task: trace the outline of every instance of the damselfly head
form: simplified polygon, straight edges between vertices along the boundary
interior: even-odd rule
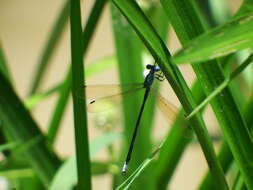
[[[146,64],[146,69],[156,71],[160,71],[160,67],[159,67],[155,65],[148,64],[147,66]]]

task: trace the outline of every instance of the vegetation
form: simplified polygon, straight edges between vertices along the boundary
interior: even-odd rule
[[[126,1],[118,0],[95,0],[83,29],[82,24],[80,2],[76,0],[66,0],[64,5],[53,27],[35,70],[34,77],[29,90],[29,97],[24,100],[20,99],[16,92],[12,73],[5,58],[5,53],[0,45],[0,148],[3,158],[0,163],[0,174],[8,180],[11,188],[22,189],[92,189],[91,177],[107,174],[112,178],[112,189],[166,189],[169,185],[186,148],[197,140],[205,158],[209,169],[203,178],[199,179],[199,185],[197,189],[203,190],[214,189],[225,190],[229,189],[238,190],[244,189],[253,190],[253,142],[251,134],[251,128],[253,121],[251,116],[253,105],[252,87],[253,81],[251,64],[253,57],[251,48],[253,44],[253,2],[249,0],[244,0],[237,12],[232,14],[229,10],[227,1],[223,0],[218,1],[208,0],[203,1],[175,0]],[[124,161],[134,124],[143,98],[141,93],[136,93],[130,97],[124,94],[122,102],[123,117],[121,133],[114,131],[114,126],[102,131],[103,135],[91,142],[88,137],[88,128],[86,102],[85,96],[89,94],[88,89],[82,87],[88,77],[97,75],[117,65],[120,84],[143,82],[144,64],[155,62],[160,68],[165,77],[165,82],[169,83],[182,106],[168,129],[166,137],[157,143],[152,134],[154,127],[154,119],[157,91],[149,99],[143,115],[139,133],[128,173],[124,176],[121,175],[121,168]],[[86,64],[86,54],[99,20],[107,3],[110,10],[115,48],[115,54],[107,57],[92,64]],[[53,63],[49,60],[55,52],[57,45],[69,18],[70,23],[71,57],[68,70],[61,83],[45,91],[39,89],[48,71],[48,66]],[[70,94],[72,94],[73,113],[74,117],[73,126],[75,133],[75,145],[76,155],[68,158],[60,158],[53,148]],[[52,113],[47,132],[42,132],[31,115],[32,109],[54,94],[58,94],[55,107]],[[205,108],[209,103],[215,115],[222,133],[218,139],[222,144],[217,154],[214,149],[214,141],[207,129],[207,124],[203,119]],[[170,39],[168,32],[172,27],[183,47],[172,56],[166,44]],[[178,66],[189,63],[196,75],[196,81],[190,88]],[[107,160],[103,161],[94,160],[94,156],[101,150],[107,151],[108,155]],[[115,125],[116,121],[109,121],[111,125]],[[159,90],[159,83],[154,87]],[[116,149],[114,143],[120,144]],[[85,6],[85,0],[81,6]],[[244,72],[246,68],[250,69]]]

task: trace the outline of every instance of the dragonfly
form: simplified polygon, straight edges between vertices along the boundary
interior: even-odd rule
[[[131,159],[134,146],[138,131],[145,106],[153,85],[155,78],[159,81],[163,81],[164,80],[164,76],[162,73],[160,68],[155,64],[151,65],[152,64],[148,64],[145,68],[149,71],[145,78],[143,83],[129,84],[122,85],[124,90],[122,92],[119,90],[120,85],[93,85],[83,86],[86,88],[87,96],[86,98],[91,98],[94,93],[100,94],[101,95],[96,98],[91,99],[88,103],[88,110],[92,110],[89,108],[91,107],[98,102],[115,97],[117,97],[120,95],[126,95],[137,91],[143,89],[145,90],[141,106],[138,115],[133,132],[128,150],[122,169],[122,173],[124,174],[127,172],[129,164]],[[157,97],[158,101],[158,105],[161,110],[168,115],[170,119],[175,118],[178,108],[177,108],[158,93]],[[103,92],[110,92],[107,95],[99,93],[100,92],[99,88],[103,87],[107,86],[107,90]]]

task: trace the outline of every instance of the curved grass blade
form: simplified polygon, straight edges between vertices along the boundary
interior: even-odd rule
[[[192,116],[198,112],[216,96],[220,93],[222,92],[222,90],[226,88],[232,80],[236,77],[251,63],[252,63],[253,59],[253,54],[252,54],[234,71],[223,81],[225,82],[223,82],[208,96],[187,116],[186,115],[186,119],[190,119]]]
[[[3,152],[4,151],[13,149],[17,147],[18,143],[14,142],[9,142],[11,143],[1,144],[0,147],[0,152]]]
[[[170,54],[167,48],[150,23],[138,6],[135,1],[127,1],[113,0],[114,3],[121,11],[127,18],[132,25],[151,53],[156,61],[164,74],[166,78],[170,83],[172,87],[183,107],[186,113],[190,113],[196,105],[194,100],[189,89],[178,68],[170,62]],[[222,170],[215,156],[214,149],[204,123],[200,115],[196,115],[196,117],[192,118],[189,123],[194,129],[197,135],[199,141],[201,145],[210,169],[212,170],[213,175],[217,179],[218,185],[220,189],[228,189]]]
[[[223,167],[224,172],[227,172],[231,164],[234,160],[233,156],[229,147],[227,143],[225,141],[221,146],[218,156],[219,161],[220,161]],[[245,119],[247,126],[251,127],[249,129],[250,132],[252,130],[253,122],[252,114],[253,112],[253,95],[248,102],[246,106],[243,110],[243,115]],[[198,189],[201,190],[212,190],[214,187],[214,183],[211,176],[209,172],[208,172],[203,179],[203,180]]]
[[[11,136],[15,142],[24,143],[34,138],[34,137],[42,135],[41,131],[31,116],[15,93],[10,84],[2,74],[0,71],[0,118],[5,126],[4,128]],[[50,182],[60,164],[60,161],[56,155],[56,154],[49,150],[44,138],[40,142],[35,145],[31,149],[27,149],[24,153],[26,157],[28,162],[33,168],[40,178],[45,186],[46,188]]]
[[[120,83],[123,84],[128,83],[143,82],[144,79],[143,74],[143,64],[142,53],[143,47],[140,41],[127,21],[116,7],[111,4],[111,17],[113,26],[115,46],[116,50],[119,75]],[[152,144],[150,136],[151,135],[153,115],[154,111],[154,103],[153,98],[150,97],[149,102],[150,103],[145,106],[145,110],[143,114],[138,133],[140,134],[136,140],[134,149],[132,154],[133,158],[131,161],[131,166],[129,169],[129,173],[139,166],[141,160],[145,159],[149,153],[151,149]],[[134,93],[129,99],[128,95],[125,99],[124,96],[122,102],[124,123],[123,127],[124,135],[119,158],[121,164],[123,163],[125,158],[128,147],[129,141],[133,134],[133,126],[136,121],[139,110],[141,105],[142,97],[144,92]],[[139,189],[144,188],[147,190],[149,190],[150,184],[152,176],[151,173],[148,173],[136,183],[134,184],[133,189]],[[119,175],[114,175],[113,182],[113,188],[116,188],[124,180],[125,176]]]
[[[235,102],[229,89],[225,88],[211,103],[212,107],[219,122],[225,137],[230,147],[234,157],[237,162],[239,168],[245,178],[245,180],[247,187],[253,189],[253,184],[251,179],[253,178],[251,170],[253,170],[253,163],[251,157],[253,157],[252,153],[253,145],[249,135],[248,131],[244,122],[242,118],[239,110]],[[191,3],[185,0],[181,1],[175,1],[163,0],[162,2],[165,9],[167,13],[171,18],[171,22],[180,40],[183,44],[187,44],[193,38],[197,36],[203,32],[203,28],[193,8]],[[217,86],[224,80],[224,76],[222,72],[220,67],[216,61],[212,61],[212,62],[204,64],[192,64],[193,68],[201,82],[206,94],[210,94],[215,88]],[[184,9],[184,14],[181,14],[181,11],[177,11]],[[213,178],[217,178],[216,174]],[[179,26],[178,23],[182,23]],[[193,26],[199,26],[197,27],[191,27]],[[173,10],[173,13],[170,11]]]
[[[253,14],[252,12],[234,19],[227,23],[199,36],[190,42],[185,45],[184,48],[174,55],[173,62],[178,64],[181,63],[189,63],[200,62],[210,60],[219,57],[224,56],[230,53],[238,51],[244,49],[253,47]]]

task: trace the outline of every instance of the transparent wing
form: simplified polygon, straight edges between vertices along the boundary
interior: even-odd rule
[[[85,89],[86,91],[86,95],[88,111],[91,112],[99,112],[107,110],[115,105],[120,103],[122,96],[125,96],[133,93],[139,90],[143,89],[143,83],[136,83],[132,84],[122,84],[124,85],[119,84],[99,85],[86,85],[81,88],[77,93],[78,97],[83,98],[80,94],[83,94],[79,92]]]

